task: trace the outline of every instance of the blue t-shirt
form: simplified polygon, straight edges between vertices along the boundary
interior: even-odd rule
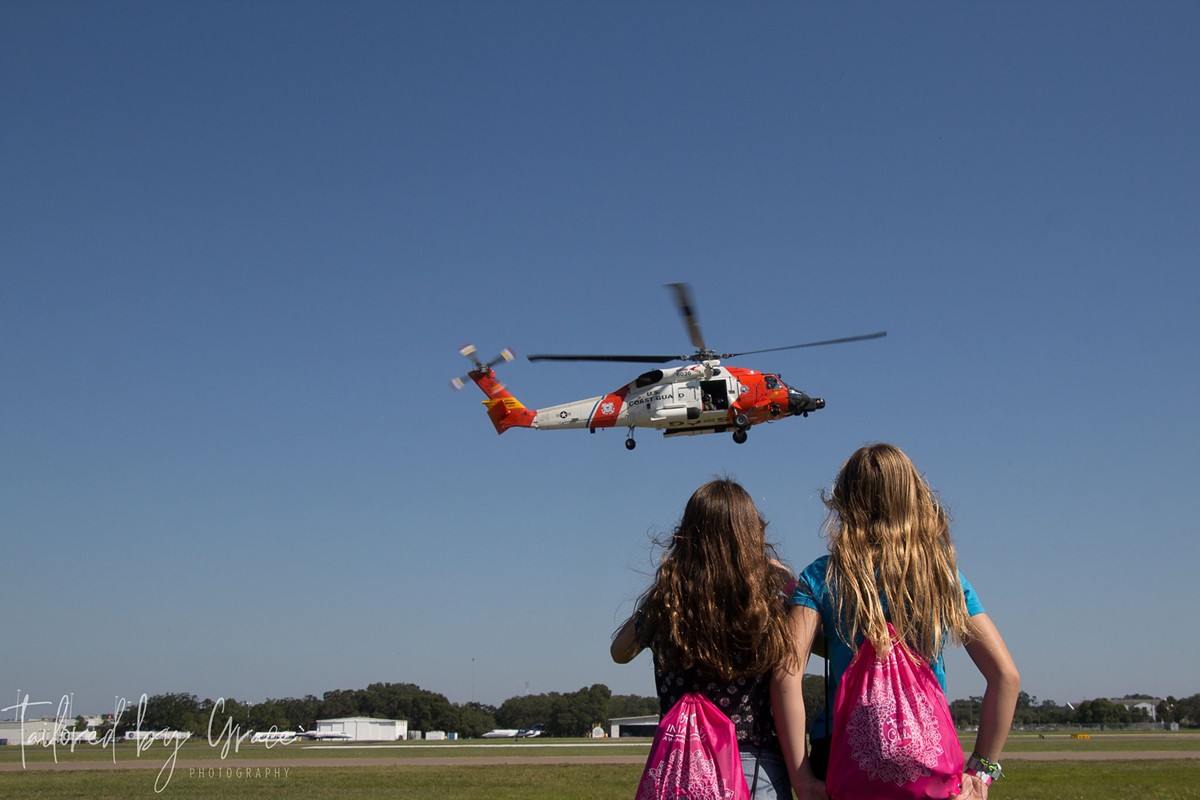
[[[836,632],[838,624],[837,613],[826,580],[829,556],[823,556],[810,564],[799,576],[792,597],[792,604],[814,609],[819,612],[830,658],[829,671],[829,683],[826,690],[826,708],[832,709],[832,702],[842,675],[848,667],[855,652]],[[958,576],[964,592],[968,615],[974,616],[985,612],[972,586],[960,572]],[[821,713],[811,722],[810,733],[815,739],[829,736],[825,713]],[[945,670],[943,657],[940,652],[935,662],[930,665],[942,688],[945,692]]]

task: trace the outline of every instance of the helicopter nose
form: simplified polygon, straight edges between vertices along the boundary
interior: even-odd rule
[[[792,389],[788,392],[789,400],[789,414],[806,416],[808,412],[818,410],[824,408],[825,402],[823,398],[814,398],[798,390]]]

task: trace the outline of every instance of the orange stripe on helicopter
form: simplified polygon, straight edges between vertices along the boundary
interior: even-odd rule
[[[599,399],[589,419],[589,429],[614,427],[624,404],[624,400],[629,390],[627,385]]]

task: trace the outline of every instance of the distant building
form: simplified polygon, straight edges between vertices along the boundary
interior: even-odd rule
[[[343,740],[354,741],[394,741],[408,739],[408,722],[404,720],[392,720],[364,717],[348,717],[332,719],[317,720],[316,729],[317,736],[342,735]]]
[[[1160,698],[1154,698],[1137,697],[1133,698],[1111,698],[1111,702],[1121,705],[1132,710],[1142,709],[1147,713],[1150,721],[1156,721],[1156,713],[1157,705],[1164,701]]]
[[[48,744],[54,740],[62,741],[63,733],[74,726],[74,719],[61,722],[52,718],[45,719],[26,720],[23,724],[19,721],[0,721],[0,739],[11,745],[19,745],[23,743],[27,745]]]
[[[653,737],[655,733],[661,717],[657,714],[644,716],[619,718],[610,719],[610,738],[631,737]]]

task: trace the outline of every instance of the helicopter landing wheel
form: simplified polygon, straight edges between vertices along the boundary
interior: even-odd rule
[[[736,430],[732,435],[733,441],[738,444],[742,444],[746,442],[748,437],[746,430]]]
[[[734,424],[739,430],[743,431],[749,428],[750,424],[747,415],[739,413],[734,418]]]
[[[625,441],[625,445],[626,449],[631,451],[635,449],[636,445],[636,441],[632,438],[627,438]]]

